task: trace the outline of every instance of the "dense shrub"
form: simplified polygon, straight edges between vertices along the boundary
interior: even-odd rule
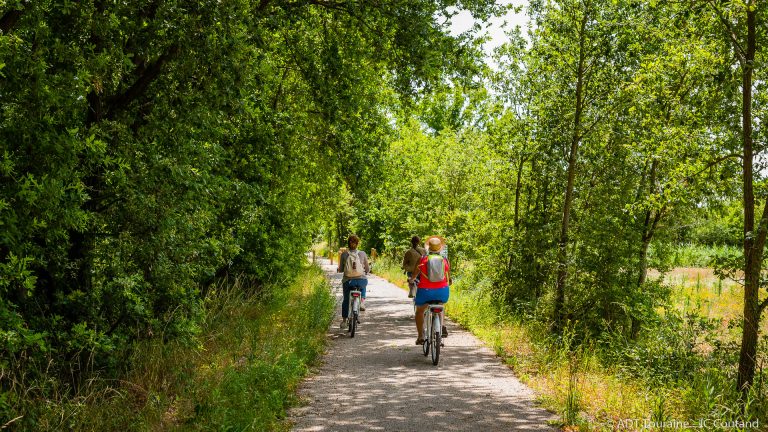
[[[117,377],[133,343],[153,338],[195,345],[198,341],[204,301],[213,283],[244,272],[251,282],[242,288],[256,293],[266,285],[295,277],[318,225],[345,204],[338,184],[345,183],[351,194],[366,190],[383,142],[391,130],[385,106],[394,102],[393,88],[408,97],[448,71],[467,71],[478,51],[445,33],[435,18],[455,3],[346,4],[194,0],[190,1],[85,2],[17,1],[0,4],[0,387],[3,391],[33,382],[58,382],[60,394],[74,394],[98,371]],[[491,1],[461,2],[482,16],[498,9]]]

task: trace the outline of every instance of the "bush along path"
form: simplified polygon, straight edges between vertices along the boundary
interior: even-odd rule
[[[367,310],[362,312],[361,323],[354,339],[339,327],[339,319],[334,320],[328,331],[329,347],[320,367],[299,389],[305,405],[288,413],[296,431],[354,431],[383,430],[395,432],[434,430],[449,431],[480,430],[487,431],[554,430],[547,425],[556,416],[534,405],[532,391],[515,378],[507,367],[473,335],[448,322],[449,337],[445,341],[439,365],[435,366],[421,352],[421,347],[414,344],[416,338],[412,303],[403,290],[377,276],[370,275],[366,303]],[[335,273],[336,266],[323,259],[320,263],[332,285],[338,300],[337,313],[338,318],[341,300],[341,274]]]

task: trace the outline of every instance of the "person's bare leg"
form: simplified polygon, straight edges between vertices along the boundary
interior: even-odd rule
[[[444,337],[447,337],[447,328],[445,320],[445,304],[443,307],[443,312],[440,313],[441,328],[440,330]],[[445,329],[445,331],[442,330]]]
[[[417,306],[415,319],[417,331],[417,337],[419,340],[422,336],[422,332],[424,321],[424,312],[428,306],[427,304],[421,306]]]

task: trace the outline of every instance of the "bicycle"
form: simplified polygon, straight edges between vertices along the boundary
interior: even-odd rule
[[[413,313],[414,320],[417,312],[416,299],[416,295],[418,288],[417,289],[418,283],[418,279],[416,279],[412,281],[409,279],[407,283],[408,283],[409,291],[409,299],[410,297],[412,301]]]
[[[350,292],[350,296],[349,300],[350,304],[349,310],[350,315],[348,319],[348,332],[350,333],[350,337],[354,337],[355,335],[357,324],[359,324],[359,315],[361,300],[361,296],[362,292],[358,289],[352,289]]]
[[[438,365],[440,354],[440,349],[442,346],[442,335],[441,314],[444,309],[444,304],[437,300],[426,302],[430,305],[424,312],[423,337],[424,341],[422,346],[423,354],[426,358],[431,352],[431,358],[433,365]]]

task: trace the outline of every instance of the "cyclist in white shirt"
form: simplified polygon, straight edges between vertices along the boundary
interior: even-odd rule
[[[338,272],[343,272],[342,284],[343,290],[342,313],[342,320],[339,328],[346,328],[349,314],[349,302],[350,292],[354,287],[361,291],[362,300],[360,309],[365,310],[366,287],[368,282],[367,278],[370,268],[368,258],[364,251],[357,249],[361,239],[355,235],[351,235],[348,239],[348,250],[342,253],[339,260]]]

